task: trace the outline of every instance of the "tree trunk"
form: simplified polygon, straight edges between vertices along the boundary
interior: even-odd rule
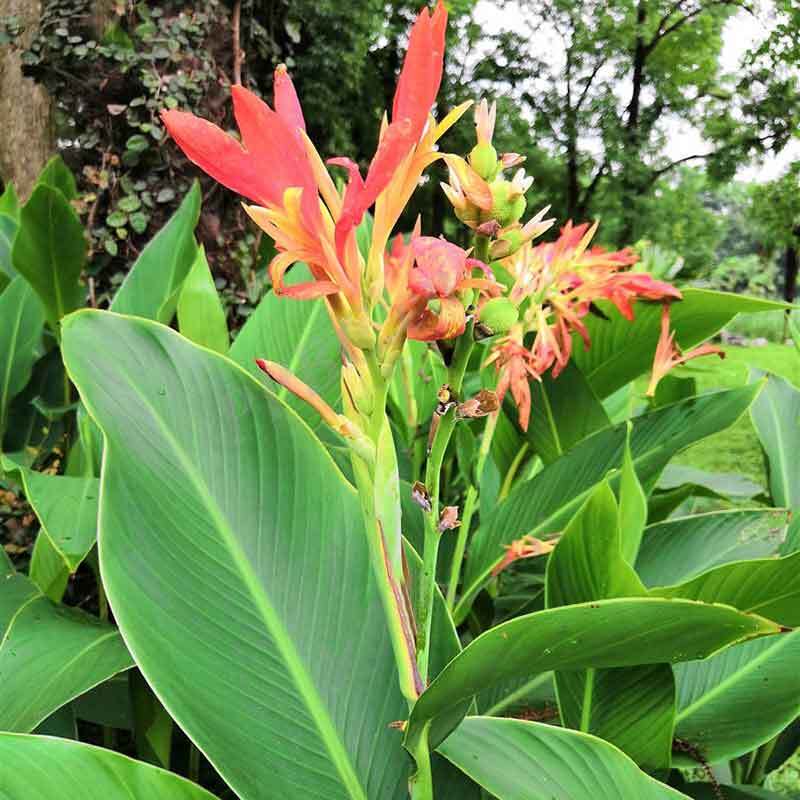
[[[623,223],[619,245],[629,245],[634,233],[635,199],[642,191],[635,174],[639,168],[640,132],[640,118],[641,96],[644,82],[647,51],[643,33],[643,27],[647,17],[647,10],[644,1],[640,0],[637,7],[637,30],[632,62],[633,64],[631,98],[626,110],[627,116],[626,124],[623,134],[624,154],[621,185],[622,195],[622,211]]]
[[[0,118],[3,126],[0,141],[0,179],[14,183],[21,197],[27,198],[41,169],[55,149],[55,135],[51,100],[44,88],[22,75],[20,52],[31,43],[38,26],[41,13],[41,0],[0,0],[0,17],[17,16],[24,30],[18,39],[0,49]]]

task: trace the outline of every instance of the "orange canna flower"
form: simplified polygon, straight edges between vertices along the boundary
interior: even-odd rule
[[[241,135],[241,142],[211,123],[184,112],[170,110],[161,112],[165,125],[188,158],[222,184],[258,205],[244,206],[253,220],[274,239],[278,252],[270,267],[275,292],[302,299],[325,296],[338,316],[356,316],[358,325],[343,326],[343,330],[360,330],[367,337],[362,290],[364,265],[353,234],[365,211],[378,200],[373,251],[382,254],[391,230],[416,186],[423,170],[438,157],[434,143],[468,107],[463,105],[435,127],[428,119],[441,82],[447,13],[441,0],[433,13],[423,8],[412,28],[408,50],[395,93],[391,124],[386,123],[365,180],[350,159],[332,159],[330,163],[347,168],[350,178],[343,195],[338,192],[320,156],[306,134],[301,105],[285,66],[276,69],[274,81],[274,110],[241,85],[232,87],[234,113]],[[286,270],[297,261],[306,261],[315,279],[309,283],[286,287],[282,279]]]
[[[498,382],[495,391],[500,404],[509,388],[518,408],[519,422],[524,431],[528,429],[532,403],[529,381],[540,379],[541,372],[537,367],[534,354],[523,346],[523,329],[521,323],[512,327],[507,334],[493,349],[484,366],[494,363],[498,372]]]
[[[677,289],[646,274],[626,271],[637,259],[630,249],[609,252],[598,246],[589,247],[598,223],[575,226],[569,221],[556,241],[532,247],[529,242],[500,262],[511,283],[508,298],[519,307],[521,320],[514,332],[498,343],[488,363],[494,362],[499,372],[498,394],[510,387],[518,407],[520,425],[526,430],[529,422],[531,400],[526,381],[539,378],[550,369],[556,378],[570,361],[573,347],[573,333],[580,335],[587,349],[590,345],[588,330],[583,320],[598,300],[609,300],[628,320],[633,318],[633,302],[638,299],[653,300],[680,299],[681,295]],[[531,334],[533,341],[528,351],[522,345],[524,334]]]
[[[680,349],[674,340],[675,334],[670,328],[670,305],[666,303],[662,307],[661,332],[655,355],[651,379],[645,396],[653,397],[658,384],[663,377],[675,367],[684,364],[694,358],[706,355],[717,355],[721,358],[725,359],[725,352],[718,347],[710,344],[704,344],[684,353]]]
[[[415,266],[406,270],[406,286],[403,295],[394,299],[399,313],[408,320],[407,334],[409,338],[424,341],[454,338],[464,332],[466,325],[466,313],[463,302],[457,295],[467,289],[475,289],[489,293],[498,293],[501,289],[494,281],[490,270],[484,263],[470,257],[468,252],[444,239],[425,236],[418,236],[411,241],[409,248]],[[474,268],[484,272],[486,278],[472,278]]]
[[[505,547],[506,552],[503,558],[493,569],[491,574],[494,577],[498,575],[509,566],[518,560],[537,557],[552,552],[556,543],[535,538],[533,535],[529,534],[515,541]]]

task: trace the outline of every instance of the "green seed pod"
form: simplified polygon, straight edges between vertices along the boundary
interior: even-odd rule
[[[485,180],[490,181],[494,180],[498,173],[499,169],[499,163],[497,151],[490,143],[478,143],[472,150],[469,155],[469,163],[473,170]]]
[[[508,298],[502,297],[489,299],[480,309],[478,315],[479,321],[494,333],[499,334],[507,332],[518,320],[519,316],[517,307]]]
[[[525,211],[526,203],[524,196],[519,194],[511,182],[503,179],[496,179],[490,186],[494,202],[489,217],[497,220],[501,226],[505,228],[517,222]]]

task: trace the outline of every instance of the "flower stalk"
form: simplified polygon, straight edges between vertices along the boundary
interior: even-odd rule
[[[471,521],[479,499],[479,493],[478,489],[497,425],[500,411],[499,409],[488,416],[483,433],[474,471],[471,471],[471,479],[465,497],[461,521],[452,558],[446,600],[448,608],[452,614],[456,603],[457,588],[460,580],[462,566],[470,531]]]

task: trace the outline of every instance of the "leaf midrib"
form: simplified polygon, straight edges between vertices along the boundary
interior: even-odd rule
[[[149,400],[139,389],[135,382],[129,382],[129,386],[140,399],[143,408],[147,409],[190,480],[194,490],[218,531],[236,566],[241,572],[240,576],[275,643],[302,699],[308,709],[343,784],[352,799],[368,800],[354,769],[322,702],[292,642],[260,584],[234,534],[217,504],[213,500],[211,491],[194,467],[193,463]],[[113,452],[112,439],[106,435],[106,458]],[[87,407],[94,418],[98,418],[87,402]]]

